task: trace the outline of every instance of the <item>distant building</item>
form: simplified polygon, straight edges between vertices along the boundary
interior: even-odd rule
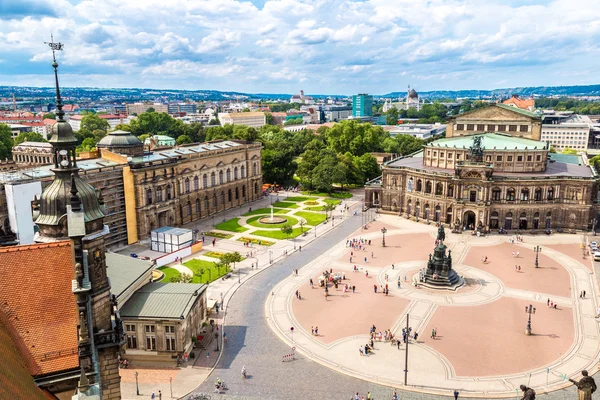
[[[283,125],[286,120],[287,116],[287,113],[285,112],[272,112],[271,114],[273,119],[272,124],[275,125]]]
[[[266,117],[264,112],[242,112],[238,113],[219,113],[219,120],[222,127],[226,124],[239,125],[245,125],[250,127],[259,128],[266,125]]]
[[[144,145],[138,138],[131,133],[126,131],[117,130],[110,132],[97,143],[97,148],[102,149],[106,149],[114,153],[132,156],[138,156],[144,154]]]
[[[517,95],[513,95],[512,97],[508,99],[503,101],[503,104],[518,108],[529,111],[534,111],[535,107],[535,101],[533,98],[523,99],[521,98]]]
[[[366,94],[359,94],[353,96],[352,105],[352,116],[356,118],[367,117],[372,116],[373,96]]]
[[[39,122],[35,121],[37,122],[23,122],[20,124],[31,127],[31,131],[39,134],[45,138],[46,139],[48,139],[47,128],[46,124],[43,122]]]
[[[407,93],[406,98],[400,97],[397,102],[392,102],[391,98],[386,100],[381,111],[386,112],[393,108],[400,110],[407,110],[413,108],[420,110],[422,105],[420,98],[417,92],[409,86]]]
[[[300,90],[299,94],[296,94],[291,97],[290,102],[291,103],[310,104],[314,104],[314,100],[313,98],[309,96],[305,96],[303,90]]]
[[[349,106],[342,106],[328,105],[323,107],[324,121],[329,122],[337,122],[342,120],[347,119],[352,115],[353,108]]]
[[[163,112],[168,113],[168,104],[152,103],[135,103],[131,104],[126,105],[127,114],[131,116],[132,115],[138,115],[145,112],[150,108],[154,109],[156,113],[157,112]]]
[[[12,153],[13,159],[20,167],[46,165],[53,163],[52,156],[53,156],[52,145],[46,142],[24,142],[12,148]]]
[[[175,139],[169,136],[163,135],[154,135],[146,138],[144,142],[144,146],[149,147],[150,151],[155,148],[168,147],[174,147],[176,143]]]
[[[390,131],[390,136],[405,135],[409,135],[419,139],[425,140],[433,137],[442,135],[446,130],[446,124],[435,123],[437,124],[404,124],[393,127]]]
[[[561,151],[568,147],[581,152],[587,151],[590,133],[593,124],[590,118],[585,115],[562,115],[550,114],[545,112],[543,118],[542,130],[541,135],[541,140],[547,142],[558,151]]]
[[[193,114],[197,113],[197,106],[196,104],[186,103],[179,103],[177,104],[169,104],[168,107],[168,112],[169,114],[180,113]]]
[[[125,124],[129,123],[130,119],[124,115],[104,114],[98,114],[97,116],[102,119],[108,122],[109,126],[109,130],[114,130],[118,124]],[[78,132],[81,128],[81,123],[85,115],[74,115],[70,117],[69,122],[74,132]]]
[[[17,137],[19,134],[27,132],[32,132],[32,127],[21,124],[10,123],[8,125],[11,131],[11,135],[13,139]]]

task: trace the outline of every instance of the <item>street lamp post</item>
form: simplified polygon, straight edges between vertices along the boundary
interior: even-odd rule
[[[596,236],[596,227],[597,219],[595,218],[593,219],[592,220],[592,228],[593,236]]]
[[[385,239],[385,235],[387,231],[387,230],[384,226],[381,230],[382,234],[382,246],[384,247],[386,246]]]
[[[172,382],[172,377],[170,377],[170,386],[171,398],[173,398]]]
[[[317,236],[317,225],[315,225],[314,228],[314,235],[316,239]]]
[[[273,251],[269,250],[269,263],[272,264],[272,252]]]
[[[217,325],[217,332],[215,332],[216,344],[216,346],[215,351],[218,352],[219,350],[219,338],[218,323]]]
[[[136,384],[136,395],[140,395],[139,391],[138,378],[138,373],[136,370],[135,374]]]
[[[539,268],[539,252],[543,251],[542,250],[542,248],[538,245],[539,246],[535,246],[534,249],[533,249],[536,254],[535,263],[535,268]]]
[[[237,269],[238,273],[238,283],[241,283],[240,274],[240,269]]]
[[[528,321],[526,329],[526,335],[531,335],[532,331],[531,324],[531,315],[536,313],[536,309],[534,306],[533,308],[531,304],[530,305],[525,307],[525,312],[529,314]]]

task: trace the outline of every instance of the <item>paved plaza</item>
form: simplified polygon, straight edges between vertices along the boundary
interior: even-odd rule
[[[437,228],[433,225],[415,223],[396,216],[381,215],[367,230],[361,229],[348,238],[363,238],[367,245],[363,250],[349,248],[345,239],[327,249],[300,269],[299,276],[290,276],[275,286],[266,303],[267,320],[277,336],[302,355],[338,372],[379,384],[425,393],[448,395],[449,390],[458,389],[463,397],[513,397],[520,384],[529,384],[540,393],[561,389],[571,384],[565,378],[577,377],[583,368],[595,374],[600,347],[599,325],[596,319],[597,291],[591,259],[583,257],[582,244],[586,239],[581,235],[525,235],[522,242],[510,243],[514,236],[506,235],[476,236],[451,234],[447,228],[445,243],[452,252],[453,268],[465,278],[466,285],[456,291],[441,291],[417,288],[411,284],[433,251]],[[408,385],[404,387],[405,344],[398,348],[389,342],[375,340],[373,352],[368,357],[358,352],[369,340],[369,328],[375,324],[377,333],[389,329],[399,338],[408,316],[410,327],[420,335],[409,343]],[[325,269],[347,276],[336,290],[330,283],[328,298],[317,282]],[[532,318],[532,336],[524,335],[528,316],[524,311],[530,304],[537,309]],[[534,247],[538,245],[542,248],[536,269]],[[383,227],[387,228],[385,249],[381,244]],[[343,292],[345,283],[357,289]],[[431,331],[436,328],[437,338],[431,339]],[[311,333],[313,327],[318,327],[318,336]],[[390,295],[381,293],[387,285]],[[586,298],[580,298],[580,293],[585,290]],[[547,307],[550,300],[557,308]]]

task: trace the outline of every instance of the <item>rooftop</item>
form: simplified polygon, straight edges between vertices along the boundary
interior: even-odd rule
[[[235,119],[236,118],[260,117],[264,117],[266,113],[262,112],[231,112],[227,113],[224,114],[228,115],[231,118]]]
[[[124,115],[104,114],[103,114],[96,114],[96,116],[102,119],[121,119],[128,118]],[[78,120],[82,120],[85,115],[81,115],[77,114],[79,115],[73,115],[69,118],[71,119]]]
[[[459,148],[466,149],[470,148],[473,142],[473,136],[482,136],[482,146],[487,150],[520,150],[547,149],[547,144],[544,142],[513,136],[507,134],[491,133],[485,133],[483,134],[479,134],[440,139],[428,144],[427,147],[438,147]]]
[[[121,318],[149,318],[180,319],[185,318],[200,295],[207,289],[207,285],[202,284],[180,283],[167,283],[156,282],[148,284],[137,291],[130,298],[123,306],[120,311]]]
[[[72,282],[74,271],[72,249],[69,241],[62,241],[57,243],[28,245],[0,248],[0,275],[11,279],[4,279],[0,288],[0,313],[13,338],[14,343],[22,355],[30,375],[35,376],[79,368],[77,326],[79,322],[75,298],[72,292]]]
[[[110,280],[111,288],[111,292],[118,298],[122,294],[143,275],[153,268],[152,262],[116,253],[107,252],[106,254],[107,274]]]

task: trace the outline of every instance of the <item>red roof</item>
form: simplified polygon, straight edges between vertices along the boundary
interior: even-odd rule
[[[22,355],[30,375],[35,376],[78,368],[78,317],[75,297],[72,292],[72,281],[74,274],[74,260],[70,241],[62,241],[57,243],[26,245],[0,248],[0,276],[9,277],[0,284],[0,311],[16,346]]]
[[[16,116],[14,117],[0,117],[0,122],[3,121],[15,121],[24,122],[26,121],[37,122],[42,120],[42,117],[22,117]]]
[[[58,122],[56,120],[47,118],[43,120],[43,123],[46,125],[54,125]]]
[[[504,104],[517,106],[515,107],[526,110],[529,110],[530,108],[535,106],[535,100],[531,98],[527,99],[522,99],[517,96],[514,96],[502,102]]]
[[[38,126],[45,127],[46,124],[43,122],[28,122],[24,121],[23,120],[22,125],[29,126]]]

